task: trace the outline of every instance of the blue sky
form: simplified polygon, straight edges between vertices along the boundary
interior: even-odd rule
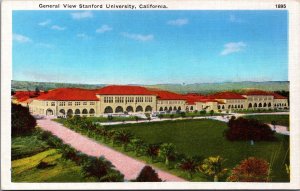
[[[96,84],[147,84],[170,83],[189,83],[239,81],[284,81],[288,79],[288,11],[283,11],[13,11],[13,80],[83,83]]]

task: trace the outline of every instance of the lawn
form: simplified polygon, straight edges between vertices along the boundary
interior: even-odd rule
[[[227,127],[225,123],[218,121],[204,119],[200,120],[167,121],[161,122],[145,123],[135,124],[127,124],[108,126],[107,127],[111,129],[126,129],[132,132],[136,136],[148,143],[162,143],[162,142],[175,144],[178,152],[181,153],[192,156],[196,155],[206,157],[219,155],[226,159],[225,166],[228,168],[232,168],[242,160],[248,157],[253,156],[264,159],[270,162],[272,157],[276,158],[272,164],[272,173],[271,171],[272,181],[283,182],[289,181],[289,178],[286,173],[284,164],[289,160],[284,158],[288,155],[287,151],[289,147],[289,137],[281,135],[275,135],[279,139],[274,142],[256,142],[252,147],[248,141],[243,141],[233,142],[227,141],[223,134],[224,131]]]
[[[82,176],[80,166],[78,166],[73,162],[62,159],[60,154],[58,150],[54,149],[49,149],[39,153],[32,156],[12,161],[12,181],[15,182],[82,182],[86,181]],[[42,161],[52,165],[43,169],[37,168],[38,164]]]
[[[251,119],[255,119],[260,121],[264,123],[269,123],[270,125],[272,121],[275,121],[277,125],[281,125],[289,127],[289,115],[247,115],[242,117],[245,117],[243,118]]]
[[[68,160],[63,159],[59,150],[54,148],[50,148],[48,144],[44,141],[37,138],[39,137],[34,133],[26,135],[12,138],[12,181],[15,182],[79,182],[96,181],[91,178],[88,179],[81,176],[81,167],[73,162]],[[41,161],[46,162],[51,165],[42,169],[37,167]]]

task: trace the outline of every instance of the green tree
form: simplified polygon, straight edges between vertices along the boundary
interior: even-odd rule
[[[151,159],[152,161],[153,162],[156,157],[157,157],[159,153],[160,145],[158,144],[151,144],[147,146],[146,153]]]
[[[136,139],[132,139],[131,144],[135,152],[136,156],[137,156],[142,152],[142,148],[144,143],[141,139],[135,138]]]
[[[35,129],[36,123],[36,121],[34,117],[30,114],[29,109],[20,105],[14,104],[12,102],[11,109],[11,130],[12,136],[20,135],[28,133]]]
[[[175,148],[174,144],[170,143],[165,143],[161,145],[159,151],[159,155],[163,157],[164,159],[165,157],[165,164],[168,168],[169,166],[169,161],[170,157],[175,156]]]
[[[211,116],[215,115],[214,114],[214,110],[211,110],[210,113]]]
[[[158,117],[160,120],[163,118],[163,114],[159,114]]]
[[[132,133],[126,130],[118,130],[120,131],[116,131],[115,134],[117,140],[122,144],[124,152],[125,151],[127,150],[127,146],[130,142],[133,136]]]
[[[162,182],[162,181],[158,176],[157,172],[155,172],[155,171],[152,167],[147,165],[147,166],[144,167],[139,174],[135,181],[138,182]]]
[[[201,115],[205,115],[206,114],[206,110],[201,110],[200,113]]]
[[[223,167],[223,163],[225,160],[219,156],[215,156],[217,157],[209,157],[203,161],[203,163],[198,167],[199,171],[200,171],[204,174],[208,176],[213,178],[214,180],[214,182],[218,182],[220,177],[224,176],[227,173],[228,169],[224,168]]]
[[[183,160],[179,162],[178,167],[182,170],[188,173],[189,174],[189,178],[192,179],[197,169],[198,163],[199,162],[194,159],[195,158],[187,157],[189,158],[184,158]]]

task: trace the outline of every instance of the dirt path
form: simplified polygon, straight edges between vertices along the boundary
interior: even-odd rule
[[[102,155],[108,160],[111,161],[114,166],[124,175],[126,180],[135,179],[141,170],[146,164],[145,163],[132,158],[125,155],[106,146],[92,140],[87,137],[73,131],[65,127],[59,123],[53,121],[49,118],[44,117],[46,118],[37,120],[38,125],[43,129],[51,132],[58,137],[62,139],[65,143],[69,144],[77,150],[89,155],[98,157]],[[162,180],[175,182],[182,181],[186,181],[183,179],[166,172],[154,168]]]

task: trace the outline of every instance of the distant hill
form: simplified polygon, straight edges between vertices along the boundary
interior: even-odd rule
[[[182,85],[180,84],[167,84],[145,85],[140,84],[140,86],[163,89],[180,93],[187,93],[192,92],[205,94],[217,92],[222,91],[234,91],[238,92],[244,89],[258,89],[268,91],[289,91],[289,81],[274,81],[258,82],[244,81],[242,82],[232,82],[210,83],[198,83]],[[82,84],[64,83],[42,82],[17,81],[15,81],[14,79],[12,82],[12,89],[17,90],[35,90],[36,86],[41,90],[46,90],[63,87],[73,87],[91,89],[99,88],[105,86],[105,84]],[[137,85],[139,84],[134,84]]]

